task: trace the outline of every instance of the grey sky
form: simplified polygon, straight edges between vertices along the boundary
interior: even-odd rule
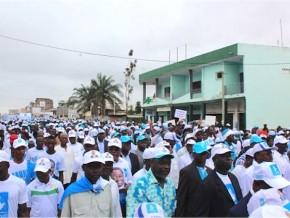
[[[177,61],[177,46],[178,48],[178,59],[182,61],[185,57],[185,44],[187,44],[187,54],[188,58],[225,46],[236,43],[244,43],[274,45],[281,44],[280,23],[282,18],[284,46],[290,46],[290,21],[289,8],[290,4],[286,1],[220,1],[168,0],[164,1],[138,0],[99,0],[89,1],[85,0],[75,1],[32,1],[24,0],[20,1],[0,0],[0,35],[47,45],[80,51],[126,57],[130,49],[134,49],[134,58],[161,60],[166,62],[138,61],[135,74],[136,78],[134,82],[135,90],[130,103],[135,105],[136,101],[142,100],[142,87],[138,83],[138,75],[148,71],[168,64],[169,50],[171,51],[171,62]],[[9,108],[22,108],[38,97],[53,98],[55,108],[59,100],[66,100],[73,94],[73,88],[78,87],[82,84],[87,85],[99,72],[113,77],[116,82],[124,84],[123,72],[129,60],[89,55],[48,48],[24,43],[0,37],[0,113],[8,112]],[[154,91],[150,91],[151,96]]]

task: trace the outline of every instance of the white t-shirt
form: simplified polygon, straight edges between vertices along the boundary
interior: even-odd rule
[[[246,167],[245,169],[244,165],[237,165],[233,170],[232,172],[237,178],[240,184],[240,182],[242,177],[246,171]]]
[[[84,152],[84,148],[82,144],[77,142],[74,144],[68,143],[68,147],[70,147],[73,151],[75,157],[76,157],[80,154]]]
[[[18,164],[17,162],[16,164],[12,158],[9,163],[10,163],[10,166],[8,170],[9,174],[11,174],[19,178],[24,180],[27,183],[25,184],[29,184],[31,180],[35,178],[34,167],[35,166],[31,163],[27,162],[27,160],[24,160],[22,163]]]
[[[287,155],[285,154],[283,154],[283,155],[279,153],[279,152],[275,150],[273,153],[273,162],[276,163],[281,171],[282,175],[284,175],[286,168],[287,165],[289,165],[289,159]]]
[[[123,188],[125,184],[132,183],[132,178],[131,168],[130,170],[128,162],[124,159],[120,157],[119,158],[118,162],[114,162],[113,164],[113,168],[120,168],[122,171],[122,175],[119,174],[121,173],[117,171],[116,174],[114,171],[116,171],[116,169],[113,169],[113,174],[114,176],[115,174],[118,178],[119,182],[117,182],[119,188]],[[116,179],[116,176],[115,178],[112,179]]]
[[[36,161],[40,158],[38,158],[41,154],[45,153],[45,150],[44,149],[40,150],[36,149],[36,147],[32,147],[34,148],[30,148],[27,152],[25,158],[27,160],[31,161],[32,163],[36,163]]]
[[[82,168],[83,159],[83,155],[81,154],[77,157],[76,157],[72,164],[72,173],[77,173],[77,180],[78,180],[82,177],[84,176],[84,172]]]
[[[236,193],[232,184],[231,180],[230,180],[228,175],[224,175],[217,172],[216,172],[217,174],[224,184],[229,193],[232,198],[234,203],[236,204],[238,203],[238,199],[236,195]]]
[[[60,154],[63,155],[65,161],[66,169],[64,172],[64,184],[70,183],[71,178],[72,174],[72,165],[75,157],[74,156],[73,150],[70,147],[64,148],[59,145],[57,146],[55,146],[55,151]]]
[[[27,207],[30,207],[31,209],[30,213],[30,217],[58,217],[57,214],[57,206],[60,202],[61,199],[64,192],[64,190],[63,186],[60,181],[57,180],[50,177],[50,181],[46,184],[40,182],[37,178],[30,183],[27,187],[28,198]]]
[[[27,202],[28,201],[27,190],[25,182],[23,180],[16,177],[12,175],[10,175],[8,179],[4,181],[0,181],[0,217],[18,217],[17,213],[19,204],[23,204]]]
[[[53,154],[52,155],[47,153],[46,151],[45,153],[41,154],[39,158],[48,158],[48,159],[53,161],[54,163],[54,175],[57,177],[59,177],[59,171],[66,171],[66,167],[63,155],[56,152]]]

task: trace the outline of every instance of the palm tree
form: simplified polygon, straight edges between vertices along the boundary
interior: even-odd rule
[[[80,88],[76,88],[72,89],[74,90],[73,96],[69,97],[68,102],[67,101],[68,106],[72,105],[76,106],[77,112],[80,113],[84,113],[90,111],[92,112],[92,116],[93,115],[92,106],[92,100],[94,96],[93,95],[93,91],[91,87],[85,86],[82,83]]]
[[[93,100],[94,104],[95,104],[100,107],[101,111],[101,115],[104,116],[105,114],[105,110],[107,105],[109,105],[112,107],[120,108],[120,104],[122,104],[122,100],[118,97],[122,97],[122,93],[121,90],[122,86],[119,84],[115,84],[115,82],[112,76],[107,77],[106,75],[103,75],[100,73],[97,74],[97,78],[96,80],[92,79],[91,82],[91,87],[93,91],[94,95],[94,99]]]

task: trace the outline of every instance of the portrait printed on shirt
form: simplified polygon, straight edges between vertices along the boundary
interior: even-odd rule
[[[124,173],[122,169],[118,167],[114,167],[113,170],[112,174],[112,178],[114,179],[117,184],[119,189],[121,189],[125,187],[125,177]]]

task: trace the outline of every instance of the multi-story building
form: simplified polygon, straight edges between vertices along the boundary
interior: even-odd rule
[[[35,107],[39,107],[41,108],[41,112],[47,112],[51,109],[53,108],[53,101],[52,99],[44,98],[36,98],[35,103],[36,104],[32,106]]]
[[[233,127],[241,129],[255,125],[263,126],[263,124],[268,124],[268,127],[275,128],[279,125],[286,127],[290,125],[289,113],[290,109],[289,98],[290,88],[290,48],[270,46],[243,44],[236,44],[229,46],[169,65],[144,73],[139,75],[139,83],[143,85],[143,117],[150,117],[155,123],[158,119],[164,122],[173,118],[175,109],[179,109],[187,111],[187,121],[202,119],[207,115],[216,116],[216,120],[222,123],[230,123]],[[151,85],[155,86],[155,91],[154,98],[150,98],[146,92],[146,85]]]

